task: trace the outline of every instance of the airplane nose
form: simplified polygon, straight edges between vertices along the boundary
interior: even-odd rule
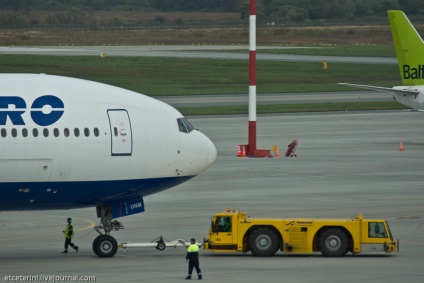
[[[207,147],[208,155],[207,159],[206,168],[208,168],[216,159],[217,155],[217,151],[215,146],[211,140],[207,137],[206,138]]]
[[[181,158],[177,161],[179,161],[181,165],[179,170],[184,174],[188,176],[193,175],[197,175],[201,173],[211,166],[216,159],[217,155],[217,151],[215,146],[211,140],[204,134],[197,130],[192,132],[186,136],[185,135],[181,136],[185,139],[182,144],[184,146],[182,151]]]

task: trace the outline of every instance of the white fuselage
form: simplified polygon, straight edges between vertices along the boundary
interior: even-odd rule
[[[37,74],[0,74],[0,181],[0,210],[48,209],[93,206],[110,200],[149,195],[176,185],[204,171],[216,159],[216,149],[212,142],[201,132],[180,127],[186,120],[177,110],[166,104],[138,93],[95,82],[65,77]]]

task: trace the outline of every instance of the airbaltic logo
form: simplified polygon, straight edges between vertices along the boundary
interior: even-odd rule
[[[64,103],[58,97],[49,95],[39,97],[33,101],[30,110],[31,118],[33,122],[40,126],[48,126],[58,121],[64,113]],[[8,116],[13,125],[25,125],[25,122],[22,116],[27,110],[27,106],[25,101],[23,98],[16,96],[4,96],[0,98],[0,125],[6,125]]]
[[[403,78],[406,79],[424,79],[424,65],[419,65],[415,68],[410,66],[411,65],[403,65]]]

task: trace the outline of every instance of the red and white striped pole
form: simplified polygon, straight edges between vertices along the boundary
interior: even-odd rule
[[[248,138],[248,156],[252,158],[255,154],[256,148],[256,0],[250,0],[250,5],[249,28],[249,115]]]

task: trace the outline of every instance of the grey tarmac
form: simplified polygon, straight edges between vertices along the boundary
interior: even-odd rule
[[[424,282],[424,191],[423,187],[424,149],[423,113],[388,111],[357,112],[301,113],[258,116],[258,148],[268,148],[278,144],[282,157],[291,139],[299,138],[297,157],[256,159],[236,157],[237,145],[247,143],[248,116],[213,116],[191,117],[189,121],[212,139],[218,149],[218,157],[213,166],[199,176],[178,187],[145,198],[146,212],[120,219],[125,226],[124,230],[112,233],[119,242],[149,242],[161,235],[170,240],[193,237],[201,241],[207,234],[212,214],[228,207],[245,211],[251,216],[264,217],[355,217],[359,212],[368,218],[388,218],[394,236],[400,240],[400,252],[392,254],[351,255],[341,258],[326,258],[319,253],[303,256],[291,256],[280,253],[270,258],[257,258],[248,253],[216,253],[200,250],[200,263],[206,282]],[[135,249],[119,250],[114,258],[97,258],[92,251],[91,244],[96,235],[91,228],[97,221],[94,208],[54,211],[0,212],[0,280],[5,281],[6,276],[27,275],[96,276],[97,282],[185,282],[187,267],[184,248],[169,248],[164,251],[152,249]],[[64,240],[62,233],[67,217],[73,217],[76,231],[75,243],[81,248],[78,253],[61,254]],[[399,151],[400,141],[403,141],[404,151]]]
[[[321,92],[299,93],[280,93],[258,94],[256,95],[257,105],[284,104],[294,104],[317,103],[360,102],[390,101],[394,101],[393,94],[389,92],[377,91],[349,91],[344,92]],[[153,97],[175,107],[187,107],[210,106],[225,106],[248,105],[248,93],[244,94],[205,95],[170,96],[161,96]]]
[[[68,56],[119,56],[142,57],[162,57],[185,58],[225,59],[248,60],[248,47],[240,45],[211,46],[159,46],[153,45],[151,46],[59,46],[51,47],[47,46],[3,47],[0,46],[0,54],[43,55]],[[277,54],[265,54],[258,52],[257,56],[257,60],[285,61],[296,62],[320,62],[325,61],[329,63],[378,64],[397,64],[397,59],[390,57],[365,57],[327,56],[305,55]],[[297,49],[306,47],[288,46],[258,46],[256,50],[267,49]]]

